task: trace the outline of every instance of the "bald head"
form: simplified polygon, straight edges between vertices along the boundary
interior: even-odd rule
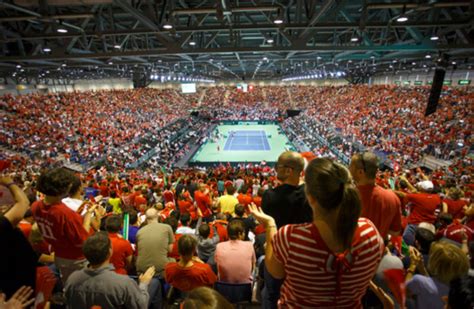
[[[374,183],[378,169],[379,162],[377,157],[374,153],[370,152],[364,152],[362,153],[356,154],[351,158],[351,162],[349,166],[350,171],[354,180],[359,184]]]
[[[299,177],[304,168],[304,159],[301,154],[291,151],[286,151],[279,156],[278,161],[276,167],[277,174],[277,178],[285,183],[297,185],[299,182]]]
[[[145,214],[146,216],[146,220],[149,222],[157,221],[158,217],[158,212],[155,208],[151,208],[147,210],[146,210]]]
[[[304,159],[301,154],[293,151],[286,151],[281,154],[278,159],[278,164],[280,165],[284,165],[291,168],[297,172],[301,172],[304,168]]]

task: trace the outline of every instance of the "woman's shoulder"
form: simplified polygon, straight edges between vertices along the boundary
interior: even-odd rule
[[[358,218],[358,225],[356,229],[353,242],[353,246],[358,244],[362,245],[375,244],[383,245],[383,240],[374,224],[367,218]]]
[[[300,223],[298,224],[291,224],[285,225],[279,228],[278,231],[279,234],[284,233],[284,234],[293,233],[302,233],[300,232],[307,233],[311,233],[313,228],[314,228],[314,224],[312,223]]]

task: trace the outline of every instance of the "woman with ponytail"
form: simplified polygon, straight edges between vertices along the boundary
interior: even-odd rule
[[[292,224],[284,226],[277,231],[274,219],[264,213],[254,205],[250,205],[252,213],[266,227],[267,245],[265,251],[265,265],[273,277],[284,279],[279,302],[282,307],[299,308],[303,307],[362,308],[361,300],[376,270],[383,252],[383,241],[374,225],[368,219],[360,218],[361,204],[357,189],[352,182],[349,171],[343,166],[326,158],[319,158],[311,161],[305,171],[306,196],[313,211],[313,222],[304,224]]]

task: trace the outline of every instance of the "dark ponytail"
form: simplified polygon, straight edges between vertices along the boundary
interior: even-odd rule
[[[357,227],[358,219],[360,215],[361,211],[361,204],[357,188],[352,184],[345,184],[344,187],[343,197],[340,205],[337,223],[337,238],[342,242],[345,249],[350,248],[354,233]]]
[[[337,225],[334,229],[337,238],[344,247],[346,249],[350,247],[360,214],[361,210],[361,204],[357,188],[353,184],[348,170],[343,166],[327,158],[318,158],[311,161],[305,171],[306,193],[318,202],[318,205],[329,212],[338,211]]]

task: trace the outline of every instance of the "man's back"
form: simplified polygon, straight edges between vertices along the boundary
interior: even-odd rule
[[[411,204],[410,214],[408,217],[408,224],[418,224],[422,222],[426,222],[434,224],[436,219],[436,213],[437,209],[441,207],[441,200],[438,194],[422,193],[413,193],[405,196],[406,201]]]
[[[193,262],[193,265],[190,267],[183,267],[177,263],[170,263],[166,265],[166,280],[169,284],[183,292],[188,292],[195,288],[202,286],[206,286],[210,287],[214,284],[217,279],[217,277],[212,270],[209,264],[197,262]]]
[[[114,265],[116,273],[120,274],[127,275],[127,259],[133,255],[133,250],[131,245],[129,241],[124,239],[116,233],[109,233],[109,238],[112,245],[113,253],[110,259],[110,263]]]
[[[221,212],[224,213],[228,213],[233,214],[235,209],[235,207],[239,202],[237,198],[232,195],[226,194],[220,197],[219,198],[219,204],[221,208]]]
[[[198,190],[196,190],[194,195],[197,206],[201,211],[203,217],[206,218],[212,215],[211,208],[210,210],[211,202],[210,197],[206,194]]]
[[[80,215],[70,209],[62,203],[58,203],[53,205],[45,205],[41,200],[32,204],[32,212],[43,237],[48,243],[52,245],[56,256],[67,259],[84,259],[81,248],[84,241],[89,235],[82,226],[82,219]]]
[[[137,234],[137,245],[138,249],[137,266],[137,271],[142,272],[146,271],[147,268],[154,265],[157,272],[162,272],[166,263],[170,262],[175,260],[167,257],[169,250],[169,245],[174,242],[174,237],[172,229],[169,225],[154,222],[148,224],[139,230]]]
[[[268,190],[264,193],[262,200],[262,208],[265,213],[273,217],[278,227],[281,227],[287,224],[306,223],[312,221],[312,210],[308,203],[307,203],[304,191],[304,185],[296,186],[286,184],[282,184],[274,189]]]
[[[361,185],[357,187],[359,191],[362,203],[362,209],[360,217],[367,218],[372,221],[379,231],[384,240],[387,236],[389,231],[398,232],[401,230],[401,202],[394,192],[388,190],[376,185]]]
[[[228,241],[217,244],[215,254],[215,260],[218,266],[219,277],[221,281],[232,283],[252,283],[252,275],[253,265],[255,265],[256,259],[255,252],[251,241],[233,240]]]
[[[146,308],[148,303],[148,294],[146,285],[142,285],[138,286],[137,283],[127,276],[116,274],[113,270],[113,266],[110,265],[96,269],[86,268],[82,270],[74,272],[68,279],[65,286],[65,293],[68,300],[68,308],[75,309],[90,308],[95,305],[99,306],[103,309],[114,308]]]

